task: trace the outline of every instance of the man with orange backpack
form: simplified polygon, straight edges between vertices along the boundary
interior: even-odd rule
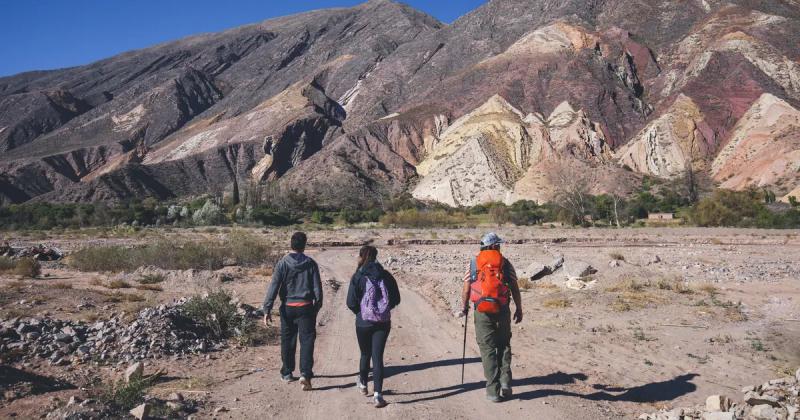
[[[515,323],[521,323],[523,316],[520,293],[515,271],[512,265],[500,252],[500,246],[504,241],[495,233],[489,233],[482,238],[480,253],[472,260],[465,276],[462,294],[463,308],[462,316],[468,315],[470,301],[475,309],[474,321],[477,341],[479,346],[486,382],[486,399],[492,402],[500,402],[512,396],[511,351],[511,323],[510,298],[513,298],[516,308],[513,316]]]

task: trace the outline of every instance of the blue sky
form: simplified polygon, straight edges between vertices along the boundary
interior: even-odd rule
[[[198,33],[218,31],[271,18],[319,8],[352,6],[362,2],[357,0],[175,0],[0,0],[0,77],[25,71],[66,67],[89,63],[115,54]],[[407,4],[426,12],[448,23],[485,2],[485,0],[406,0]]]

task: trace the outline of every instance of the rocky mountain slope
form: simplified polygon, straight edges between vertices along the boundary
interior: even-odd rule
[[[468,206],[490,200],[551,199],[565,179],[586,176],[595,192],[628,192],[642,175],[671,178],[691,169],[706,172],[727,188],[769,187],[782,196],[800,187],[800,4],[796,0],[666,1],[492,0],[448,26],[404,5],[387,0],[373,0],[353,8],[315,11],[212,34],[200,35],[124,54],[81,67],[0,78],[0,198],[3,202],[48,201],[111,201],[150,196],[162,199],[206,193],[231,194],[253,184],[272,184],[274,190],[312,196],[320,206],[362,205],[408,189],[418,198]]]

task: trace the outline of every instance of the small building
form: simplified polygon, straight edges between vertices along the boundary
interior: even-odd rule
[[[655,221],[670,221],[675,219],[674,214],[672,213],[652,213],[648,214],[648,220]]]

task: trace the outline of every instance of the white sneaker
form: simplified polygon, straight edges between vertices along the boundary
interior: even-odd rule
[[[300,377],[300,381],[301,387],[303,391],[308,391],[312,390],[311,380],[307,378],[303,377]]]
[[[367,396],[369,395],[368,389],[367,385],[362,383],[360,379],[360,377],[358,377],[356,383],[357,387],[362,395]]]
[[[375,408],[382,408],[387,406],[388,404],[383,398],[381,394],[376,394],[373,399],[374,404]]]

